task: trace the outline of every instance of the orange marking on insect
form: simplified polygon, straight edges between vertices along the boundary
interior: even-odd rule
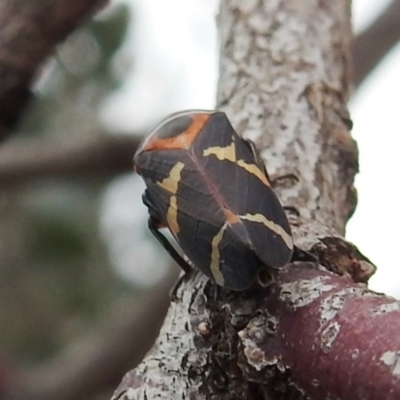
[[[188,128],[184,131],[175,136],[169,138],[163,139],[158,138],[156,134],[154,138],[150,138],[143,148],[143,151],[159,150],[168,149],[177,149],[188,150],[191,146],[193,142],[203,127],[207,122],[211,115],[209,114],[191,114],[192,122]]]
[[[226,221],[229,225],[232,225],[236,223],[240,222],[240,217],[232,212],[232,211],[226,208],[224,208],[224,213]]]

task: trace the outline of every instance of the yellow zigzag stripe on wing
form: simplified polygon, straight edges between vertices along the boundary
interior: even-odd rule
[[[223,147],[211,147],[203,151],[203,156],[215,155],[219,160],[227,160],[236,163],[240,167],[244,169],[248,172],[256,176],[260,180],[267,186],[270,186],[270,184],[264,173],[259,169],[257,165],[247,163],[243,160],[236,160],[236,153],[235,144],[233,141],[229,146]]]
[[[219,147],[219,146],[207,148],[207,149],[203,151],[203,156],[215,155],[219,160],[228,160],[232,162],[236,162],[236,151],[235,144],[233,141],[229,146],[223,147]]]
[[[266,218],[264,215],[260,214],[251,214],[247,214],[239,217],[242,219],[250,221],[255,222],[261,223],[274,232],[279,236],[280,236],[290,250],[294,249],[293,248],[293,241],[292,236],[287,233],[281,226]]]
[[[176,235],[179,233],[179,226],[177,222],[177,216],[178,212],[177,211],[177,198],[174,194],[170,199],[170,204],[167,213],[167,221],[168,225],[173,233]]]
[[[224,286],[224,279],[223,275],[220,270],[220,256],[219,245],[223,237],[224,232],[228,224],[224,224],[218,233],[213,239],[211,244],[212,248],[211,259],[210,269],[213,276],[217,284]]]
[[[170,171],[169,176],[164,179],[161,182],[157,182],[157,185],[163,188],[169,192],[170,193],[174,195],[177,193],[178,187],[179,182],[181,178],[181,173],[185,165],[181,162],[179,162],[174,165]]]
[[[264,173],[254,164],[249,164],[245,162],[242,160],[237,160],[237,165],[243,168],[247,171],[254,175],[263,182],[266,186],[270,186],[270,184]]]
[[[178,190],[178,185],[181,178],[181,173],[184,167],[184,163],[178,162],[173,167],[170,172],[168,177],[157,183],[157,185],[168,191],[171,195],[169,207],[167,213],[167,221],[168,225],[172,232],[176,235],[179,233],[179,226],[177,222],[177,216],[178,212],[177,203],[177,198],[176,194]]]

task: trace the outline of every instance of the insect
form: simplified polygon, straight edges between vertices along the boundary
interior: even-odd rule
[[[219,285],[238,291],[247,289],[254,283],[261,271],[285,266],[291,259],[294,247],[290,228],[285,212],[271,187],[269,178],[262,160],[251,143],[241,138],[234,130],[225,113],[218,111],[199,111],[191,110],[173,114],[161,122],[140,145],[134,157],[135,170],[144,180],[147,188],[143,195],[143,201],[149,211],[148,223],[150,230],[180,266],[187,272],[191,270],[190,265],[160,231],[164,226],[168,228],[187,257],[194,265]]]

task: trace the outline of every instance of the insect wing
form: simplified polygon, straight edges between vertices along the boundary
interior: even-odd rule
[[[239,212],[241,220],[245,222],[253,246],[257,254],[264,263],[268,266],[276,268],[282,267],[290,261],[293,250],[293,242],[289,223],[285,212],[279,200],[270,185],[268,178],[263,171],[257,164],[257,160],[243,141],[239,141],[237,147],[238,167],[238,180],[241,186],[248,191],[246,198],[239,196]]]
[[[245,225],[246,229],[239,228],[240,223],[230,224],[229,228],[247,245],[254,249],[258,256],[268,267],[281,267],[289,262],[293,249],[293,245],[289,226],[286,215],[277,197],[273,191],[263,169],[260,168],[254,155],[247,144],[239,137],[223,113],[215,113],[205,126],[207,134],[199,135],[194,146],[197,156],[203,168],[208,170],[215,188],[215,194],[232,214],[239,217],[241,223]]]

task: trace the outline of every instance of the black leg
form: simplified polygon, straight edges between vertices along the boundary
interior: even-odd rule
[[[158,229],[157,225],[159,225],[157,219],[156,221],[151,215],[148,220],[148,226],[150,230],[155,237],[164,248],[181,268],[184,272],[184,275],[180,277],[171,290],[170,295],[172,301],[175,302],[177,301],[177,291],[183,281],[188,278],[192,270],[191,266],[187,263],[163,234]]]
[[[150,199],[147,190],[142,194],[142,199],[143,203],[147,206],[149,213],[148,225],[149,229],[154,236],[158,241],[185,272],[185,273],[189,273],[191,270],[191,266],[184,259],[175,248],[168,240],[160,231],[159,229],[164,226],[164,225],[159,217],[158,211]]]
[[[155,237],[170,255],[184,271],[185,273],[189,273],[192,269],[188,262],[183,258],[175,248],[168,240],[159,230],[158,225],[159,227],[159,221],[150,216],[148,220],[148,226],[150,230]]]

